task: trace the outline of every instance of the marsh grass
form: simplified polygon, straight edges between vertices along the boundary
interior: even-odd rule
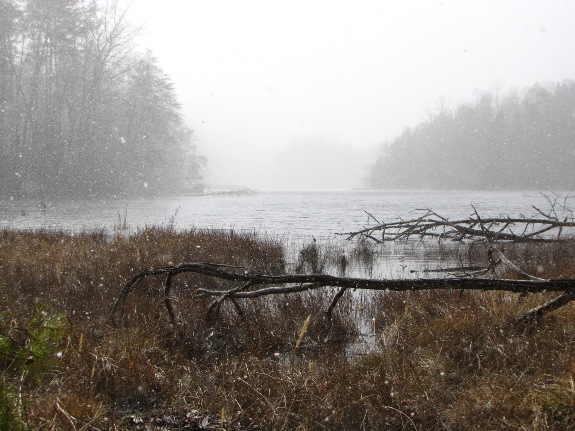
[[[7,408],[4,418],[20,429],[111,430],[134,429],[225,429],[334,430],[472,430],[495,429],[564,430],[575,428],[575,314],[570,304],[519,333],[509,318],[543,302],[551,295],[517,295],[489,292],[413,292],[345,295],[340,302],[329,326],[322,317],[337,289],[328,288],[297,295],[239,301],[243,315],[226,301],[214,323],[205,320],[209,299],[192,299],[196,287],[222,288],[223,282],[188,273],[174,278],[174,301],[180,326],[175,332],[165,313],[161,278],[147,278],[129,300],[123,326],[114,329],[107,324],[109,308],[122,285],[140,269],[189,261],[221,263],[245,267],[249,272],[281,273],[298,264],[279,239],[229,231],[192,230],[177,232],[170,226],[117,235],[95,232],[74,235],[52,231],[0,231],[0,279],[4,284],[0,315],[2,328],[25,327],[40,313],[58,317],[63,336],[52,339],[42,371],[35,379],[23,379],[33,364],[12,368],[5,361],[1,370],[0,405]],[[389,258],[391,251],[365,243],[351,244],[348,248],[307,242],[298,251],[310,246],[301,270],[348,273],[354,265],[371,267],[374,274],[382,258]],[[544,246],[505,246],[504,252],[526,271],[549,277],[575,277],[572,241]],[[412,248],[417,257],[442,256],[457,263],[485,260],[483,245],[427,245]],[[356,349],[358,334],[369,330],[370,350]],[[42,338],[31,332],[25,349]],[[342,271],[341,257],[346,255],[347,267]],[[371,323],[362,326],[358,316]],[[409,255],[409,245],[401,253]]]

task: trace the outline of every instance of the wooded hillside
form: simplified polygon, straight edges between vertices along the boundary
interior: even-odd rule
[[[438,113],[431,115],[429,120],[412,129],[408,128],[388,147],[384,147],[369,174],[368,183],[371,188],[400,189],[480,189],[489,190],[536,189],[571,190],[575,184],[575,82],[566,81],[555,85],[544,85],[536,84],[522,92],[511,92],[505,95],[484,94],[473,103],[465,104],[452,111],[442,104],[438,107]]]
[[[125,12],[113,1],[63,0],[0,0],[0,194],[7,196],[60,196],[75,197],[158,194],[195,186],[203,160],[196,154],[193,134],[183,122],[172,82],[159,66],[151,52],[138,53],[133,43],[138,31],[126,22]]]

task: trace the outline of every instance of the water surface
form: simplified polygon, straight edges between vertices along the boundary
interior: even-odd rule
[[[74,232],[103,228],[112,230],[126,221],[131,230],[150,225],[165,225],[173,221],[177,228],[184,229],[192,227],[246,230],[255,230],[266,233],[323,239],[330,237],[337,233],[357,230],[377,223],[365,213],[370,212],[378,221],[392,221],[399,217],[411,218],[415,209],[432,209],[442,215],[451,218],[465,218],[473,213],[472,205],[484,216],[508,215],[514,216],[535,214],[533,205],[545,208],[547,203],[538,192],[454,192],[420,191],[331,191],[327,192],[264,192],[253,195],[239,196],[197,196],[126,200],[69,200],[51,201],[33,200],[3,201],[0,207],[0,228],[30,229],[43,228],[62,229]]]

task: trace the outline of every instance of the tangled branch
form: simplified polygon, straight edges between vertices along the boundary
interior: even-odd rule
[[[407,240],[415,237],[420,239],[427,238],[447,239],[457,241],[483,239],[492,242],[535,242],[556,241],[561,239],[565,229],[575,229],[575,218],[570,214],[560,219],[555,208],[557,204],[553,203],[549,212],[545,213],[536,207],[532,207],[537,211],[538,217],[494,217],[482,218],[474,206],[472,215],[468,219],[451,220],[429,209],[419,210],[424,212],[421,216],[412,219],[383,223],[356,231],[343,233],[349,240],[359,237],[364,237],[379,243],[393,241]],[[371,218],[376,219],[368,213]]]

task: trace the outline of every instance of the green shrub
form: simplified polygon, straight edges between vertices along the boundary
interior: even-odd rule
[[[16,413],[17,407],[13,394],[9,387],[2,381],[0,381],[0,431],[17,431],[25,429],[22,422]]]
[[[27,319],[5,312],[0,314],[0,366],[6,373],[19,375],[27,382],[39,382],[45,373],[51,370],[58,362],[61,356],[60,349],[67,334],[64,314],[50,311],[48,307],[40,306],[35,311],[31,317]]]

